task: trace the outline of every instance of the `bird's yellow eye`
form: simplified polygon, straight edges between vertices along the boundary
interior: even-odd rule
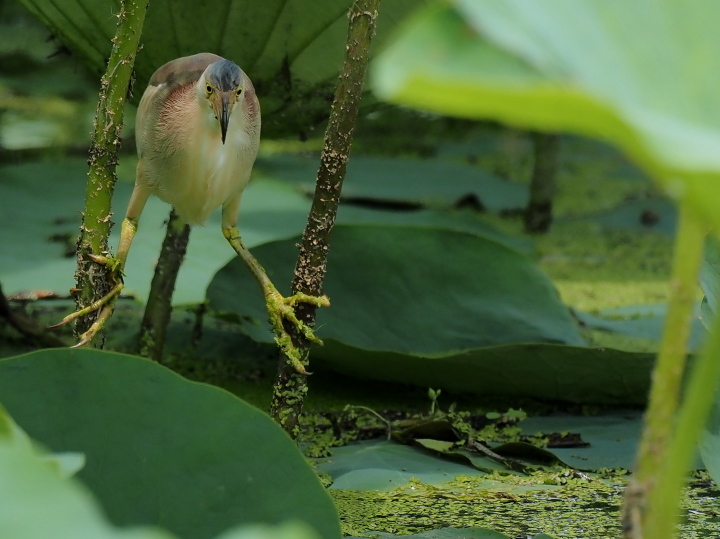
[[[207,84],[206,87],[206,92],[209,97],[213,92],[213,87],[209,84]]]
[[[238,98],[242,93],[243,89],[242,87],[241,87],[239,89],[238,87],[236,94]]]

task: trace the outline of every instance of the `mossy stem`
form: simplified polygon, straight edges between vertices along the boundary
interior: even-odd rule
[[[153,277],[141,325],[139,341],[139,354],[161,363],[163,354],[167,328],[170,320],[172,308],[172,298],[179,270],[185,256],[190,234],[190,227],[181,220],[173,209],[169,215],[166,233]]]
[[[635,473],[626,493],[623,514],[626,537],[650,537],[657,539],[673,536],[679,494],[683,475],[690,465],[697,434],[686,434],[687,426],[676,418],[687,353],[687,344],[690,333],[697,281],[704,244],[704,227],[687,202],[680,202],[679,223],[674,252],[668,311],[660,350],[653,374],[643,435],[638,453]],[[686,394],[686,401],[682,414],[696,397],[691,388]],[[691,440],[680,441],[680,437],[691,435]],[[688,455],[677,455],[678,451],[688,450]],[[676,469],[678,457],[684,464]],[[681,475],[674,477],[679,469]],[[666,522],[661,527],[659,521]]]
[[[123,0],[118,15],[118,23],[105,73],[101,79],[99,97],[94,123],[94,130],[88,159],[89,167],[84,210],[77,247],[77,269],[75,275],[79,292],[76,301],[79,310],[108,293],[109,288],[104,267],[91,261],[87,254],[108,254],[108,238],[111,226],[111,201],[116,181],[116,168],[121,140],[124,109],[148,4],[147,0]],[[76,337],[81,334],[92,324],[91,315],[78,319],[75,328]],[[96,339],[95,346],[102,346],[102,339]]]
[[[292,286],[292,294],[303,293],[312,296],[319,296],[323,294],[322,288],[325,277],[330,233],[334,225],[351,144],[353,131],[359,108],[369,56],[370,45],[375,32],[379,0],[355,0],[348,13],[349,25],[345,54],[333,101],[318,172],[313,202],[301,243]],[[271,404],[271,416],[294,438],[298,437],[299,419],[307,389],[307,377],[299,373],[290,358],[281,352]],[[293,325],[286,321],[284,325],[299,353],[299,361],[306,367],[308,361],[310,344]],[[295,309],[298,319],[310,327],[314,326],[316,306],[308,303],[299,303]]]

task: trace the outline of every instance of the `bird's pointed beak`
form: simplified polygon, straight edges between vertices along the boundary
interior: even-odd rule
[[[223,144],[225,143],[231,110],[232,104],[230,100],[230,96],[226,94],[227,95],[222,95],[221,100],[220,123],[221,129],[222,140]]]

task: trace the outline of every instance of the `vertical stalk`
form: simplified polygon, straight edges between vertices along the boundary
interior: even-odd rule
[[[524,139],[527,132],[514,127],[502,126],[499,135],[499,142],[497,150],[499,159],[494,172],[501,177],[510,180],[518,180],[521,174],[523,155],[524,157]]]
[[[344,59],[335,93],[325,139],[312,206],[300,246],[300,252],[292,285],[292,294],[303,293],[315,296],[321,295],[326,269],[330,233],[334,225],[352,139],[352,135],[359,107],[369,56],[370,45],[375,31],[379,0],[355,0],[348,13],[349,23],[347,44]],[[296,372],[286,357],[281,354],[271,405],[271,416],[295,439],[298,433],[298,422],[307,389],[306,377]],[[285,323],[286,329],[301,352],[302,363],[308,365],[309,346],[290,323]],[[316,307],[302,302],[296,308],[297,317],[310,326],[314,325]]]
[[[533,136],[534,144],[534,162],[530,188],[530,198],[524,213],[524,223],[525,231],[529,233],[546,233],[550,228],[552,221],[552,212],[553,200],[556,189],[556,174],[558,165],[559,143],[559,137],[554,134],[548,134],[535,132]]]
[[[167,231],[156,266],[151,285],[141,326],[139,342],[140,346],[139,351],[140,355],[161,363],[167,327],[170,319],[172,304],[172,297],[178,273],[186,252],[190,231],[190,226],[184,223],[172,209],[170,213],[167,225]]]
[[[676,536],[676,529],[679,519],[679,504],[687,472],[691,467],[696,454],[697,441],[710,413],[716,395],[720,371],[720,316],[715,316],[709,340],[694,366],[686,389],[683,404],[676,421],[676,430],[658,474],[659,480],[655,488],[650,491],[645,521],[644,537],[650,539],[670,539]]]
[[[677,443],[682,423],[675,423],[687,354],[686,345],[690,334],[693,306],[704,242],[704,228],[686,201],[680,204],[680,217],[674,253],[669,304],[661,346],[653,376],[643,435],[638,453],[636,467],[632,480],[626,491],[623,512],[623,526],[626,538],[646,537],[656,539],[673,536],[674,528],[668,528],[661,533],[655,521],[659,518],[666,519],[677,512],[677,505],[667,507],[667,500],[660,501],[659,493],[664,492],[662,496],[677,500],[677,496],[668,485],[669,477],[660,472],[668,465],[671,439],[675,425],[678,429],[675,435],[672,448]],[[682,462],[689,461],[693,453],[690,447],[689,455],[680,457]],[[688,399],[693,397],[689,390]],[[689,442],[694,445],[695,437]],[[669,514],[661,515],[662,510]],[[684,474],[687,468],[682,468]]]
[[[77,247],[77,269],[75,274],[78,293],[76,300],[78,308],[84,308],[108,292],[108,284],[105,277],[106,269],[90,260],[88,254],[106,254],[108,250],[108,240],[111,224],[111,201],[116,181],[116,168],[122,132],[124,107],[144,22],[148,0],[123,0],[118,15],[118,24],[115,36],[112,40],[112,48],[106,71],[101,80],[99,99],[95,115],[93,136],[89,153],[89,169],[84,211]],[[90,315],[78,319],[75,328],[76,336],[82,334],[91,324]],[[97,339],[97,346],[102,346],[103,339]]]

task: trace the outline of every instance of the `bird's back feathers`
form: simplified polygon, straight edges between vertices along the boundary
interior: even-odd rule
[[[162,84],[172,85],[177,84],[183,85],[192,82],[196,82],[209,65],[224,59],[220,56],[210,53],[200,53],[194,55],[183,57],[170,61],[158,68],[152,76],[149,82],[149,86],[158,86]]]

